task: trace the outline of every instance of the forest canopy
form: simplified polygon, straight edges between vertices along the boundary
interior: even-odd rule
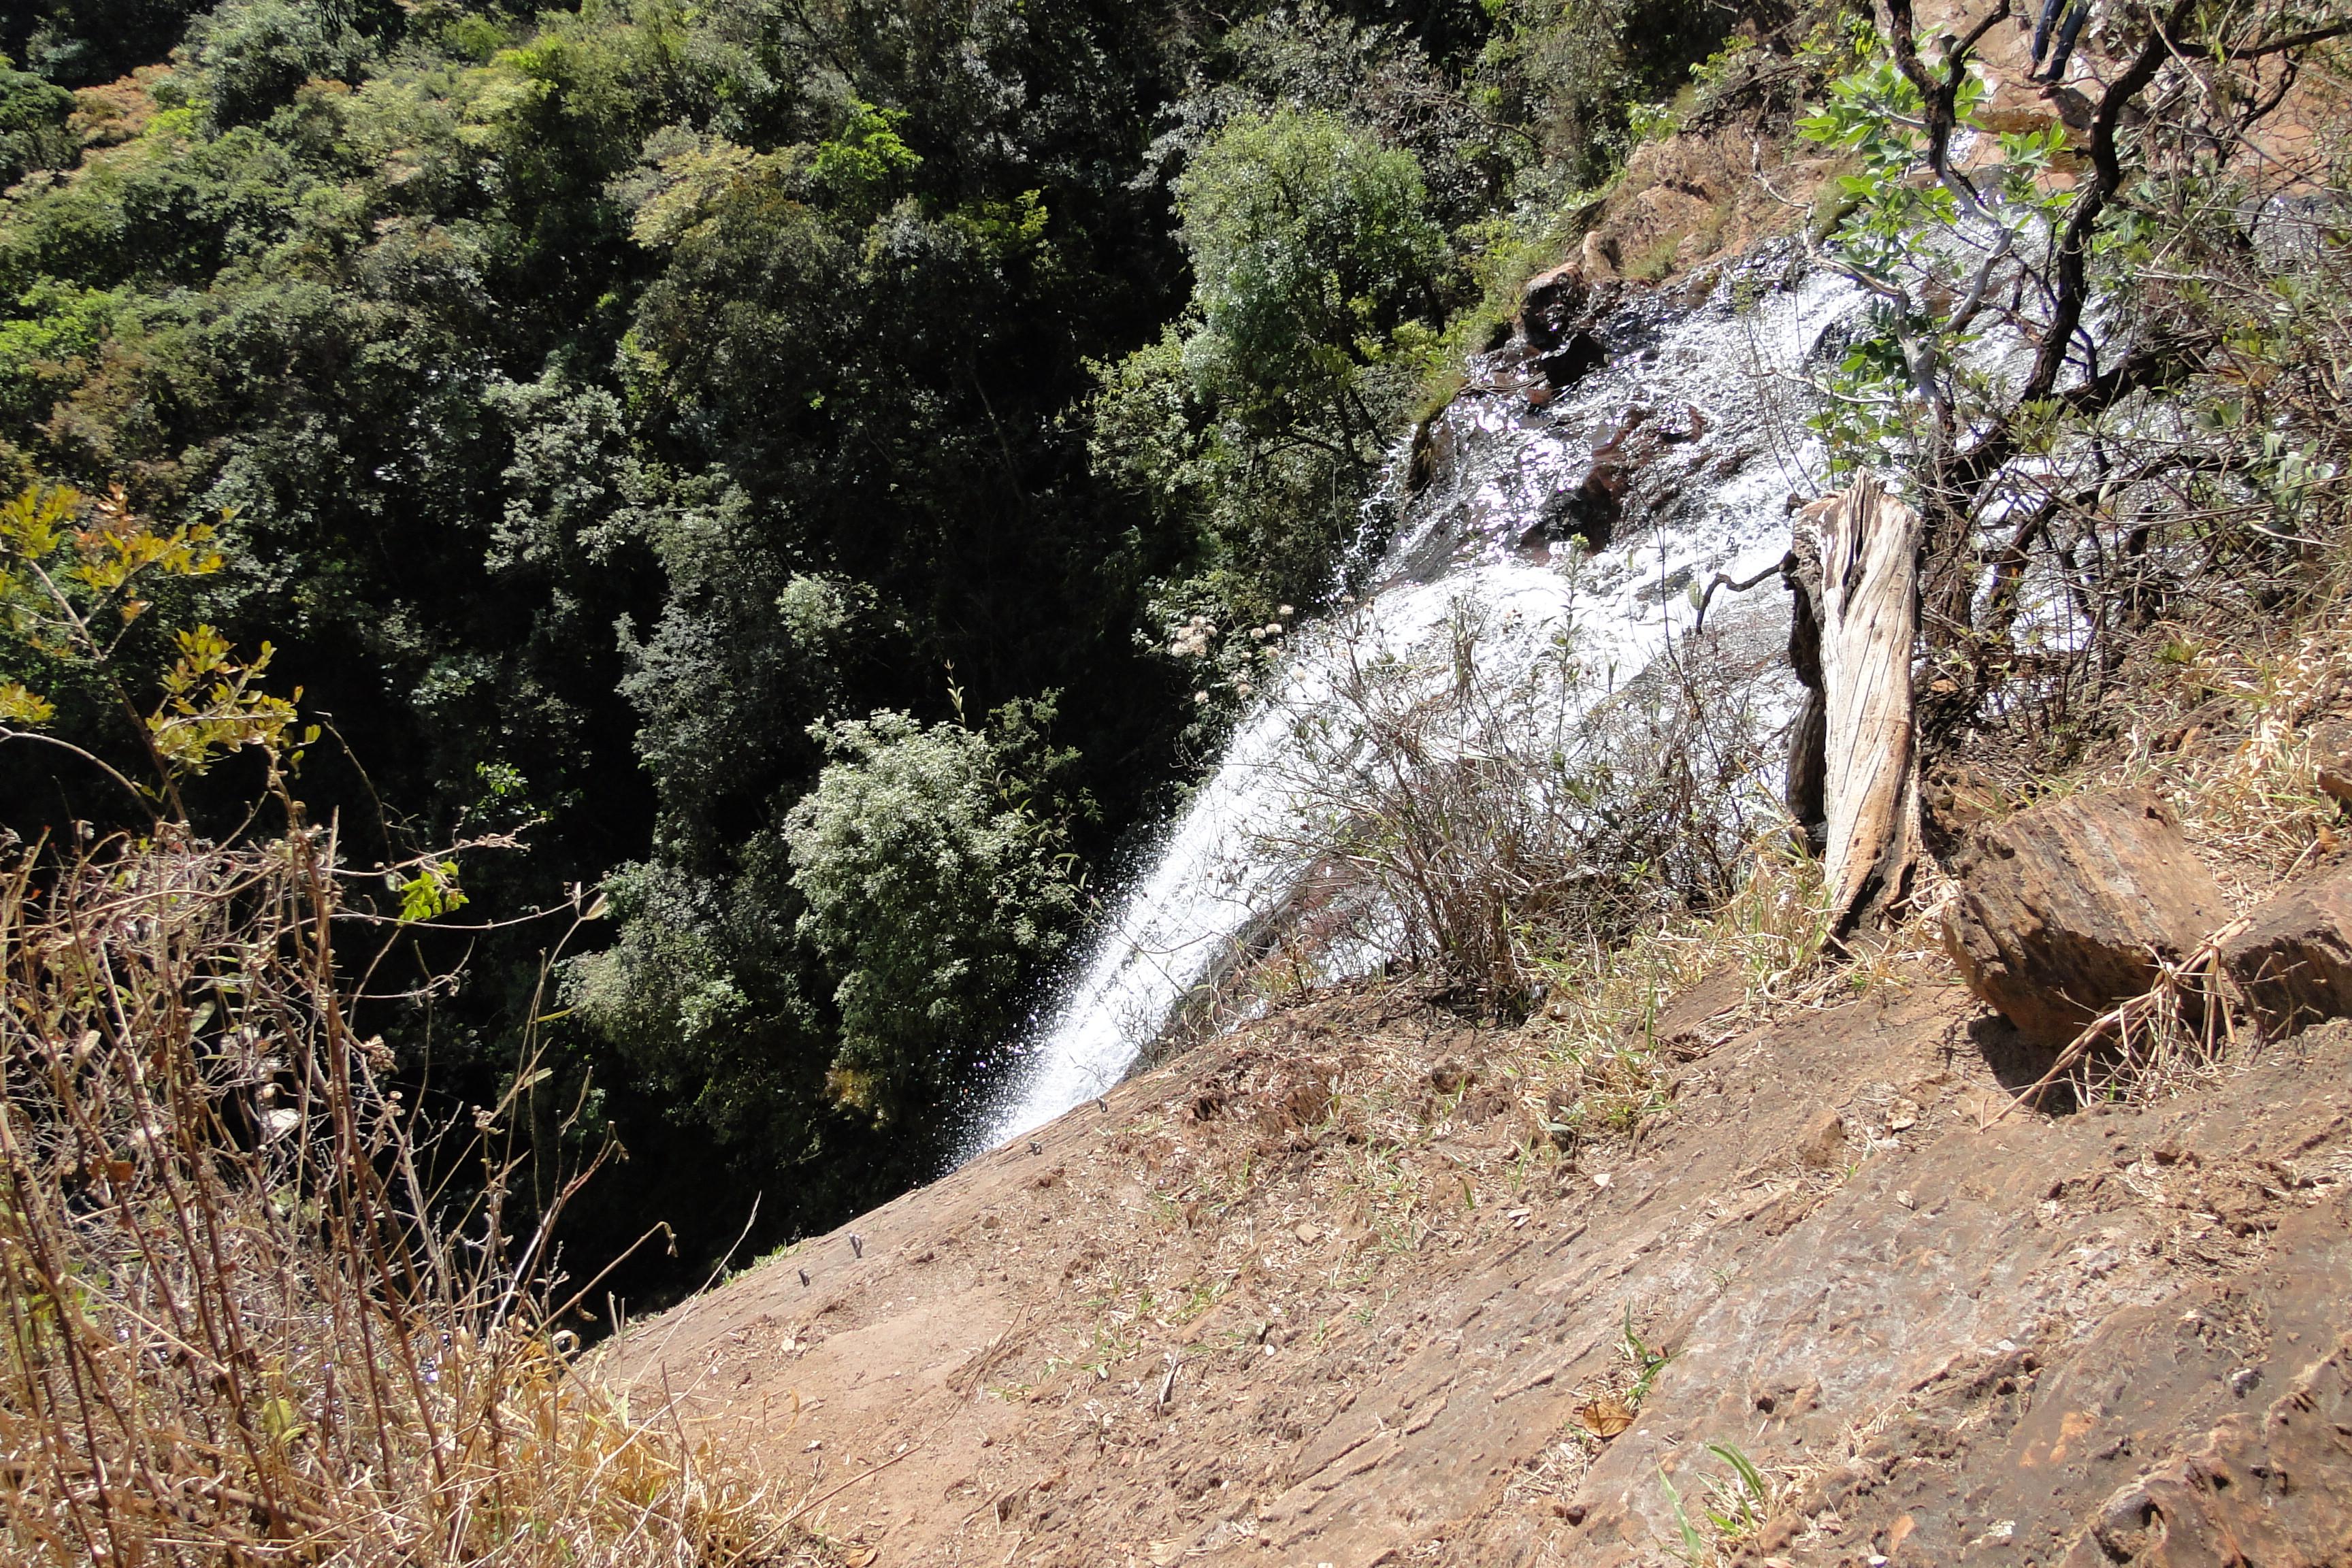
[[[356,865],[401,866],[435,843],[510,835],[515,847],[464,855],[432,921],[405,948],[420,983],[376,1018],[421,1097],[480,1098],[512,1089],[519,1040],[540,1019],[530,1128],[557,1163],[614,1138],[631,1154],[572,1206],[577,1256],[601,1258],[664,1221],[689,1262],[731,1241],[758,1194],[763,1237],[826,1223],[936,1170],[1042,984],[1077,939],[1121,837],[1166,810],[1246,693],[1258,648],[1238,635],[1179,658],[1171,627],[1247,628],[1334,595],[1381,454],[1495,291],[1497,266],[1623,157],[1636,104],[1673,97],[1736,20],[1706,0],[1433,0],[1263,7],[1216,19],[1175,5],[1013,0],[598,0],[545,10],[459,0],[37,0],[0,26],[0,492],[99,497],[159,538],[202,528],[213,568],[167,578],[123,623],[109,674],[38,637],[0,640],[0,680],[28,694],[0,752],[5,826],[27,843],[139,817],[104,770],[137,771],[120,709],[153,706],[180,629],[202,626],[320,732],[295,787]],[[543,921],[600,886],[606,916],[542,996]],[[193,819],[226,833],[257,784],[233,759],[188,784]]]

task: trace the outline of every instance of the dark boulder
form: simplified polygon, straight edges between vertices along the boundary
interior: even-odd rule
[[[1607,349],[1596,333],[1581,329],[1568,333],[1558,347],[1537,356],[1534,363],[1554,393],[1569,388],[1609,363]]]
[[[2223,946],[2223,964],[2241,988],[2268,1038],[2281,1037],[2328,1018],[2352,1016],[2352,868],[2294,887],[2270,899],[2252,914],[2247,929]]]
[[[1961,890],[1946,921],[1946,945],[1973,994],[2005,1016],[2025,1037],[2053,1047],[2063,1047],[2101,1013],[2152,986],[2161,960],[2178,963],[2230,918],[2220,888],[2189,849],[2169,808],[2150,790],[2126,790],[2050,801],[1977,830],[1953,866]]]
[[[1549,269],[1528,281],[1522,291],[1519,326],[1528,346],[1537,355],[1547,354],[1559,348],[1578,318],[1587,310],[1591,294],[1579,268],[1573,262]]]

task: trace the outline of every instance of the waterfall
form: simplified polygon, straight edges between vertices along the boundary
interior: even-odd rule
[[[1810,403],[1801,372],[1859,301],[1850,284],[1801,270],[1788,251],[1764,250],[1693,304],[1650,295],[1624,303],[1596,325],[1608,362],[1554,395],[1519,344],[1470,360],[1464,391],[1391,470],[1400,497],[1398,527],[1367,596],[1331,628],[1404,649],[1437,633],[1456,604],[1477,604],[1514,629],[1496,657],[1530,658],[1572,620],[1578,656],[1630,679],[1693,624],[1706,584],[1766,573],[1788,549],[1790,497],[1816,490],[1825,465],[1801,418]],[[1277,683],[1240,722],[1218,766],[1168,831],[1030,1042],[979,1147],[995,1147],[1109,1089],[1168,1025],[1178,1008],[1293,891],[1304,868],[1279,843],[1297,817],[1295,726],[1330,689],[1329,652],[1341,639],[1302,627]],[[1770,584],[1744,601],[1741,613],[1786,627],[1786,595]]]

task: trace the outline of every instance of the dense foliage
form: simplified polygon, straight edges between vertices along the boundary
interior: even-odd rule
[[[381,991],[378,1021],[425,1094],[485,1099],[509,1088],[549,931],[528,917],[605,887],[603,948],[572,970],[527,1099],[547,1145],[615,1132],[633,1158],[575,1204],[574,1247],[599,1256],[664,1219],[695,1255],[730,1241],[756,1193],[768,1234],[815,1223],[928,1172],[1087,910],[1085,869],[1159,808],[1238,700],[1265,631],[1333,592],[1368,484],[1498,231],[1607,171],[1635,101],[1669,94],[1731,19],[1708,4],[1262,9],[1213,23],[1180,5],[899,0],[601,0],[541,12],[486,1],[40,0],[0,27],[0,491],[68,482],[165,536],[203,527],[215,568],[160,584],[161,614],[125,617],[118,669],[170,670],[172,629],[204,626],[237,664],[320,728],[297,786],[355,864],[406,865],[425,844],[511,832],[523,849],[464,858]],[[10,640],[0,670],[42,705],[10,714],[81,750],[0,743],[5,826],[30,840],[82,818],[136,820],[101,770],[128,765],[154,689],[112,690],[53,647]],[[232,762],[189,784],[189,814],[229,826],[254,784]],[[1170,637],[1242,649],[1211,691]]]
[[[2352,16],[2342,4],[2186,5],[2092,35],[2114,62],[2079,99],[2021,119],[1996,113],[1973,54],[1993,20],[1966,37],[1914,43],[1907,0],[1891,0],[1889,29],[1850,28],[1854,59],[1800,131],[1851,160],[1822,257],[1866,292],[1816,420],[1838,468],[1895,476],[1922,512],[1922,629],[1933,667],[1924,700],[1930,743],[1948,752],[1992,729],[2032,730],[2063,756],[2105,727],[2103,713],[2132,688],[2126,656],[2144,637],[2177,643],[2198,622],[2252,626],[2336,591],[2330,571],[2343,511],[2335,481],[2351,457],[2336,383],[2344,316],[2342,47]]]

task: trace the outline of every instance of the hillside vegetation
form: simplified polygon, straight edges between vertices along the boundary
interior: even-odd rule
[[[758,1194],[761,1235],[785,1236],[930,1174],[1097,895],[1094,870],[1201,765],[1269,652],[1245,632],[1326,601],[1380,458],[1462,314],[1507,297],[1573,195],[1622,156],[1634,104],[1674,93],[1733,21],[1701,0],[1581,7],[1270,8],[1213,20],[1174,6],[601,3],[544,12],[497,4],[53,3],[14,8],[0,37],[0,489],[68,485],[169,534],[208,529],[209,570],[160,584],[106,680],[58,645],[9,642],[0,671],[53,709],[43,731],[133,773],[122,707],[151,708],[176,630],[207,625],[320,728],[299,791],[353,867],[390,866],[457,840],[512,835],[511,847],[457,858],[465,933],[414,932],[396,963],[415,1001],[373,1016],[410,1079],[457,1102],[494,1100],[509,1082],[553,909],[581,882],[605,888],[610,918],[575,944],[526,1119],[548,1162],[577,1162],[610,1133],[630,1151],[629,1180],[593,1184],[572,1213],[575,1256],[608,1258],[657,1222],[705,1260],[735,1237]],[[26,844],[142,818],[92,763],[16,741],[0,747],[5,823]],[[185,798],[199,833],[234,826],[256,773],[230,762]],[[630,1267],[640,1293],[700,1278],[653,1248]],[[1170,628],[1200,615],[1217,628],[1201,661],[1169,651]]]

